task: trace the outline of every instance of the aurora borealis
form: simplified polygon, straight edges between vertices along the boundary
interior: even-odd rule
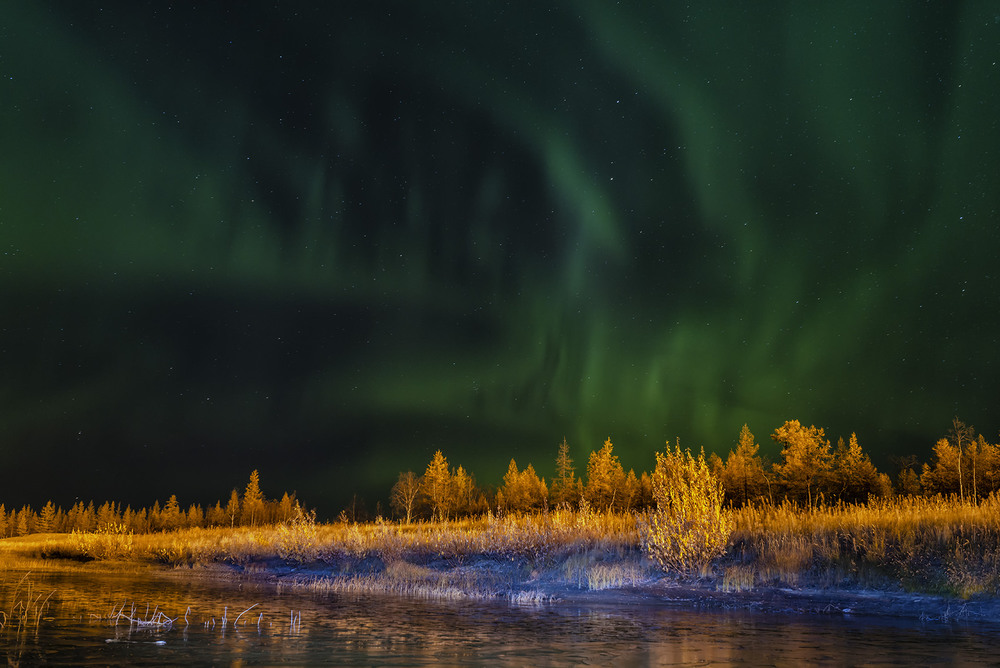
[[[491,484],[512,456],[550,476],[557,445],[566,435],[579,467],[609,434],[625,465],[647,470],[666,439],[726,454],[747,422],[768,453],[770,432],[788,418],[822,426],[832,438],[854,432],[879,465],[893,452],[927,456],[956,413],[992,440],[997,434],[1000,165],[1000,17],[993,2],[848,2],[832,4],[629,3],[244,3],[240,9],[118,1],[106,3],[37,2],[6,7],[0,31],[0,465],[7,505],[112,498],[143,505],[177,492],[183,502],[214,502],[259,468],[266,495],[289,490],[330,513],[354,491],[375,503],[403,469],[421,470],[437,448]]]

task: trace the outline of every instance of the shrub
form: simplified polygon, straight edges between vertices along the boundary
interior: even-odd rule
[[[645,531],[644,541],[647,552],[666,571],[672,570],[690,574],[705,570],[713,559],[725,551],[733,525],[731,513],[723,507],[723,489],[721,483],[710,471],[703,452],[696,458],[687,450],[681,451],[679,445],[672,450],[668,446],[666,454],[657,453],[652,485],[656,509],[650,512]]]
[[[315,521],[315,511],[303,512],[300,507],[296,507],[296,516],[289,521],[277,526],[277,550],[278,556],[288,562],[303,563],[312,561],[317,558],[317,529]]]
[[[132,529],[121,523],[111,522],[91,532],[84,532],[72,531],[77,543],[77,548],[82,555],[98,560],[127,559],[132,555],[134,538]]]

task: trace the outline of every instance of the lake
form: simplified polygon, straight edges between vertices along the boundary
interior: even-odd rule
[[[39,572],[27,574],[0,570],[0,623],[6,618],[6,628],[0,632],[0,659],[12,665],[56,664],[87,665],[239,664],[243,665],[308,664],[410,666],[433,665],[549,666],[566,665],[858,665],[881,666],[949,665],[988,665],[1000,662],[1000,625],[931,623],[856,617],[759,614],[745,611],[688,611],[653,605],[607,606],[558,603],[539,606],[413,599],[382,595],[348,595],[279,590],[269,585],[198,580],[186,582],[174,576]],[[18,629],[10,605],[15,588],[23,601],[30,582],[32,600],[48,600],[36,622]],[[119,611],[141,621],[159,621],[174,617],[172,625],[135,625],[117,616]]]

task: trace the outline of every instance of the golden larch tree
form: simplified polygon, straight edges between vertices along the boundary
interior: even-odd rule
[[[503,480],[503,487],[498,491],[497,498],[498,506],[508,511],[519,512],[542,509],[547,502],[548,489],[544,481],[538,477],[530,462],[523,471],[518,471],[516,461],[512,459]]]
[[[565,437],[558,447],[555,475],[550,488],[550,500],[553,506],[572,506],[579,502],[579,493],[573,460],[569,455],[569,446]]]
[[[736,449],[731,450],[719,474],[723,484],[727,499],[734,505],[742,505],[765,496],[771,501],[770,481],[765,470],[762,458],[758,455],[759,447],[747,424],[744,424],[740,433]]]
[[[960,488],[959,477],[960,466],[959,461],[960,457],[958,448],[947,438],[940,438],[932,448],[932,462],[923,464],[920,480],[921,485],[928,494],[948,494],[959,493]]]
[[[242,507],[243,524],[253,526],[263,520],[264,498],[259,485],[259,472],[255,469],[250,473],[250,478],[243,494]]]
[[[866,502],[870,496],[883,496],[886,492],[886,484],[866,453],[861,449],[856,434],[852,433],[847,445],[842,438],[838,440],[838,444],[833,454],[831,473],[832,488],[840,500],[849,503],[859,503]]]
[[[422,491],[426,496],[431,506],[432,518],[440,520],[446,520],[450,513],[450,503],[452,496],[450,476],[447,460],[441,451],[437,450],[432,457],[422,478]]]
[[[160,513],[160,525],[162,529],[170,531],[180,528],[182,521],[182,511],[180,508],[178,500],[175,494],[172,494],[163,508]]]
[[[783,462],[774,466],[775,472],[784,485],[787,496],[798,501],[805,501],[811,507],[821,488],[827,481],[830,469],[830,442],[825,438],[824,429],[813,426],[805,427],[797,420],[791,420],[775,430],[771,438],[782,445],[781,456]]]
[[[450,478],[451,498],[450,508],[452,513],[459,515],[463,515],[472,512],[474,503],[475,485],[474,477],[460,464],[454,471]]]
[[[626,475],[618,458],[613,452],[613,445],[609,436],[599,452],[591,452],[587,469],[587,481],[584,491],[584,495],[589,504],[594,508],[608,510],[612,509],[616,503],[621,501],[620,497],[623,493],[626,479]]]
[[[240,516],[240,504],[238,492],[234,488],[231,493],[225,509],[226,516],[229,518],[231,528],[235,525],[236,521]]]

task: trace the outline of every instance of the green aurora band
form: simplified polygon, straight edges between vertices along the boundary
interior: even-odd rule
[[[498,480],[511,456],[549,476],[558,441],[567,436],[579,467],[609,434],[625,464],[646,471],[666,439],[726,454],[746,422],[773,457],[769,432],[790,417],[821,426],[833,437],[853,431],[881,465],[892,452],[926,456],[956,412],[991,439],[1000,366],[996,344],[1000,74],[1000,18],[991,2],[780,4],[773,11],[725,1],[687,9],[613,7],[595,0],[557,9],[526,2],[444,6],[439,3],[337,4],[337,8],[251,3],[237,16],[218,10],[151,9],[144,3],[112,3],[100,12],[64,2],[10,6],[0,61],[0,360],[0,456],[21,478],[5,484],[8,504],[118,497],[143,505],[176,491],[184,501],[215,501],[259,467],[267,494],[296,488],[303,499],[332,511],[351,490],[379,499],[402,469],[421,471],[436,448],[489,483]],[[53,456],[70,464],[66,475],[52,471]]]

